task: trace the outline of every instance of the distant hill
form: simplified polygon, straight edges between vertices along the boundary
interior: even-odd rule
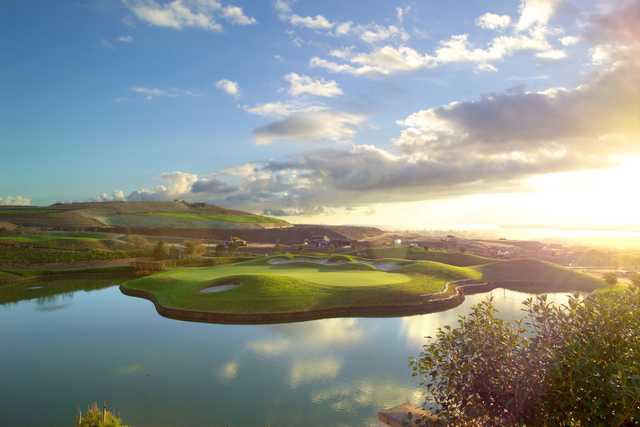
[[[593,276],[586,274],[552,263],[530,259],[500,261],[486,264],[475,268],[481,271],[484,280],[491,282],[531,282],[549,286],[556,290],[577,290],[577,289],[590,291],[595,289],[604,285],[603,281]]]
[[[181,201],[171,202],[101,202],[79,203],[60,203],[45,207],[18,207],[0,207],[0,221],[25,226],[48,227],[66,229],[93,228],[178,229],[242,229],[255,230],[290,227],[292,226],[283,220],[201,203],[189,203]]]

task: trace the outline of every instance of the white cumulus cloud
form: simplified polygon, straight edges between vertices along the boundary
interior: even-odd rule
[[[240,89],[238,83],[234,81],[226,79],[221,79],[216,82],[215,87],[229,95],[236,97],[240,95]]]
[[[305,94],[313,95],[323,97],[335,97],[343,94],[343,92],[336,81],[330,80],[326,80],[321,78],[317,79],[312,78],[312,77],[295,73],[290,73],[284,76],[284,80],[288,82],[290,86],[288,91],[291,96],[299,96]]]

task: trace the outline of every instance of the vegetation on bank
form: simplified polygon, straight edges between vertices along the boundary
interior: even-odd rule
[[[617,286],[615,292],[597,292],[584,299],[572,297],[566,305],[552,304],[543,296],[526,300],[523,305],[527,315],[524,321],[509,322],[500,319],[490,298],[475,306],[470,316],[460,316],[457,327],[440,329],[434,338],[430,338],[419,357],[411,362],[414,373],[420,377],[429,397],[428,403],[437,407],[443,422],[453,425],[494,426],[545,426],[637,425],[640,421],[640,289],[633,287]]]
[[[26,246],[19,246],[13,245],[9,247],[0,244],[0,263],[15,265],[43,264],[54,263],[69,263],[89,261],[108,260],[131,258],[148,255],[148,252],[137,250],[126,251],[90,250],[69,250],[53,248],[37,248]]]
[[[88,407],[85,413],[79,412],[75,422],[74,427],[127,427],[118,416],[114,414],[111,410],[106,407],[100,408],[96,402]]]

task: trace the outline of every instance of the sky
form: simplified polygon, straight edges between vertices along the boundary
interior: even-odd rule
[[[640,229],[640,62],[640,0],[463,0],[455,2],[370,0],[366,2],[329,0],[92,0],[40,1],[4,0],[0,6],[0,91],[0,204],[48,204],[56,202],[96,200],[193,200],[280,216],[295,222],[374,225],[413,229],[491,225]]]

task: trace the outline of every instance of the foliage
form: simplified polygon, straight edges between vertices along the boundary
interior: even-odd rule
[[[96,402],[88,407],[88,409],[85,414],[79,413],[75,423],[75,427],[128,427],[123,424],[120,418],[114,414],[107,408],[100,409]]]
[[[69,250],[54,248],[37,248],[19,245],[8,245],[0,244],[0,262],[4,264],[15,265],[43,264],[48,263],[71,263],[85,261],[110,260],[136,257],[144,254],[140,251],[120,251],[98,250]]]
[[[558,425],[562,426],[629,425],[640,423],[640,291],[636,289],[612,293],[594,294],[584,299],[572,297],[566,305],[560,306],[548,302],[544,296],[526,300],[523,305],[527,315],[524,321],[508,322],[497,318],[491,298],[475,306],[468,317],[460,317],[457,328],[445,327],[425,346],[419,358],[411,361],[414,374],[420,375],[432,401],[440,408],[442,415],[455,425]]]
[[[635,286],[636,287],[640,288],[640,273],[636,272],[634,272],[630,274],[629,278],[631,282],[631,284]]]
[[[169,250],[165,243],[163,241],[159,241],[156,245],[153,251],[153,257],[158,260],[161,260],[169,258]]]
[[[202,242],[196,241],[187,241],[185,244],[185,249],[187,256],[192,257],[197,257],[202,255],[206,252],[206,248]]]
[[[612,272],[608,272],[610,273],[606,273],[603,277],[608,286],[614,286],[618,283],[618,279],[616,274]]]

